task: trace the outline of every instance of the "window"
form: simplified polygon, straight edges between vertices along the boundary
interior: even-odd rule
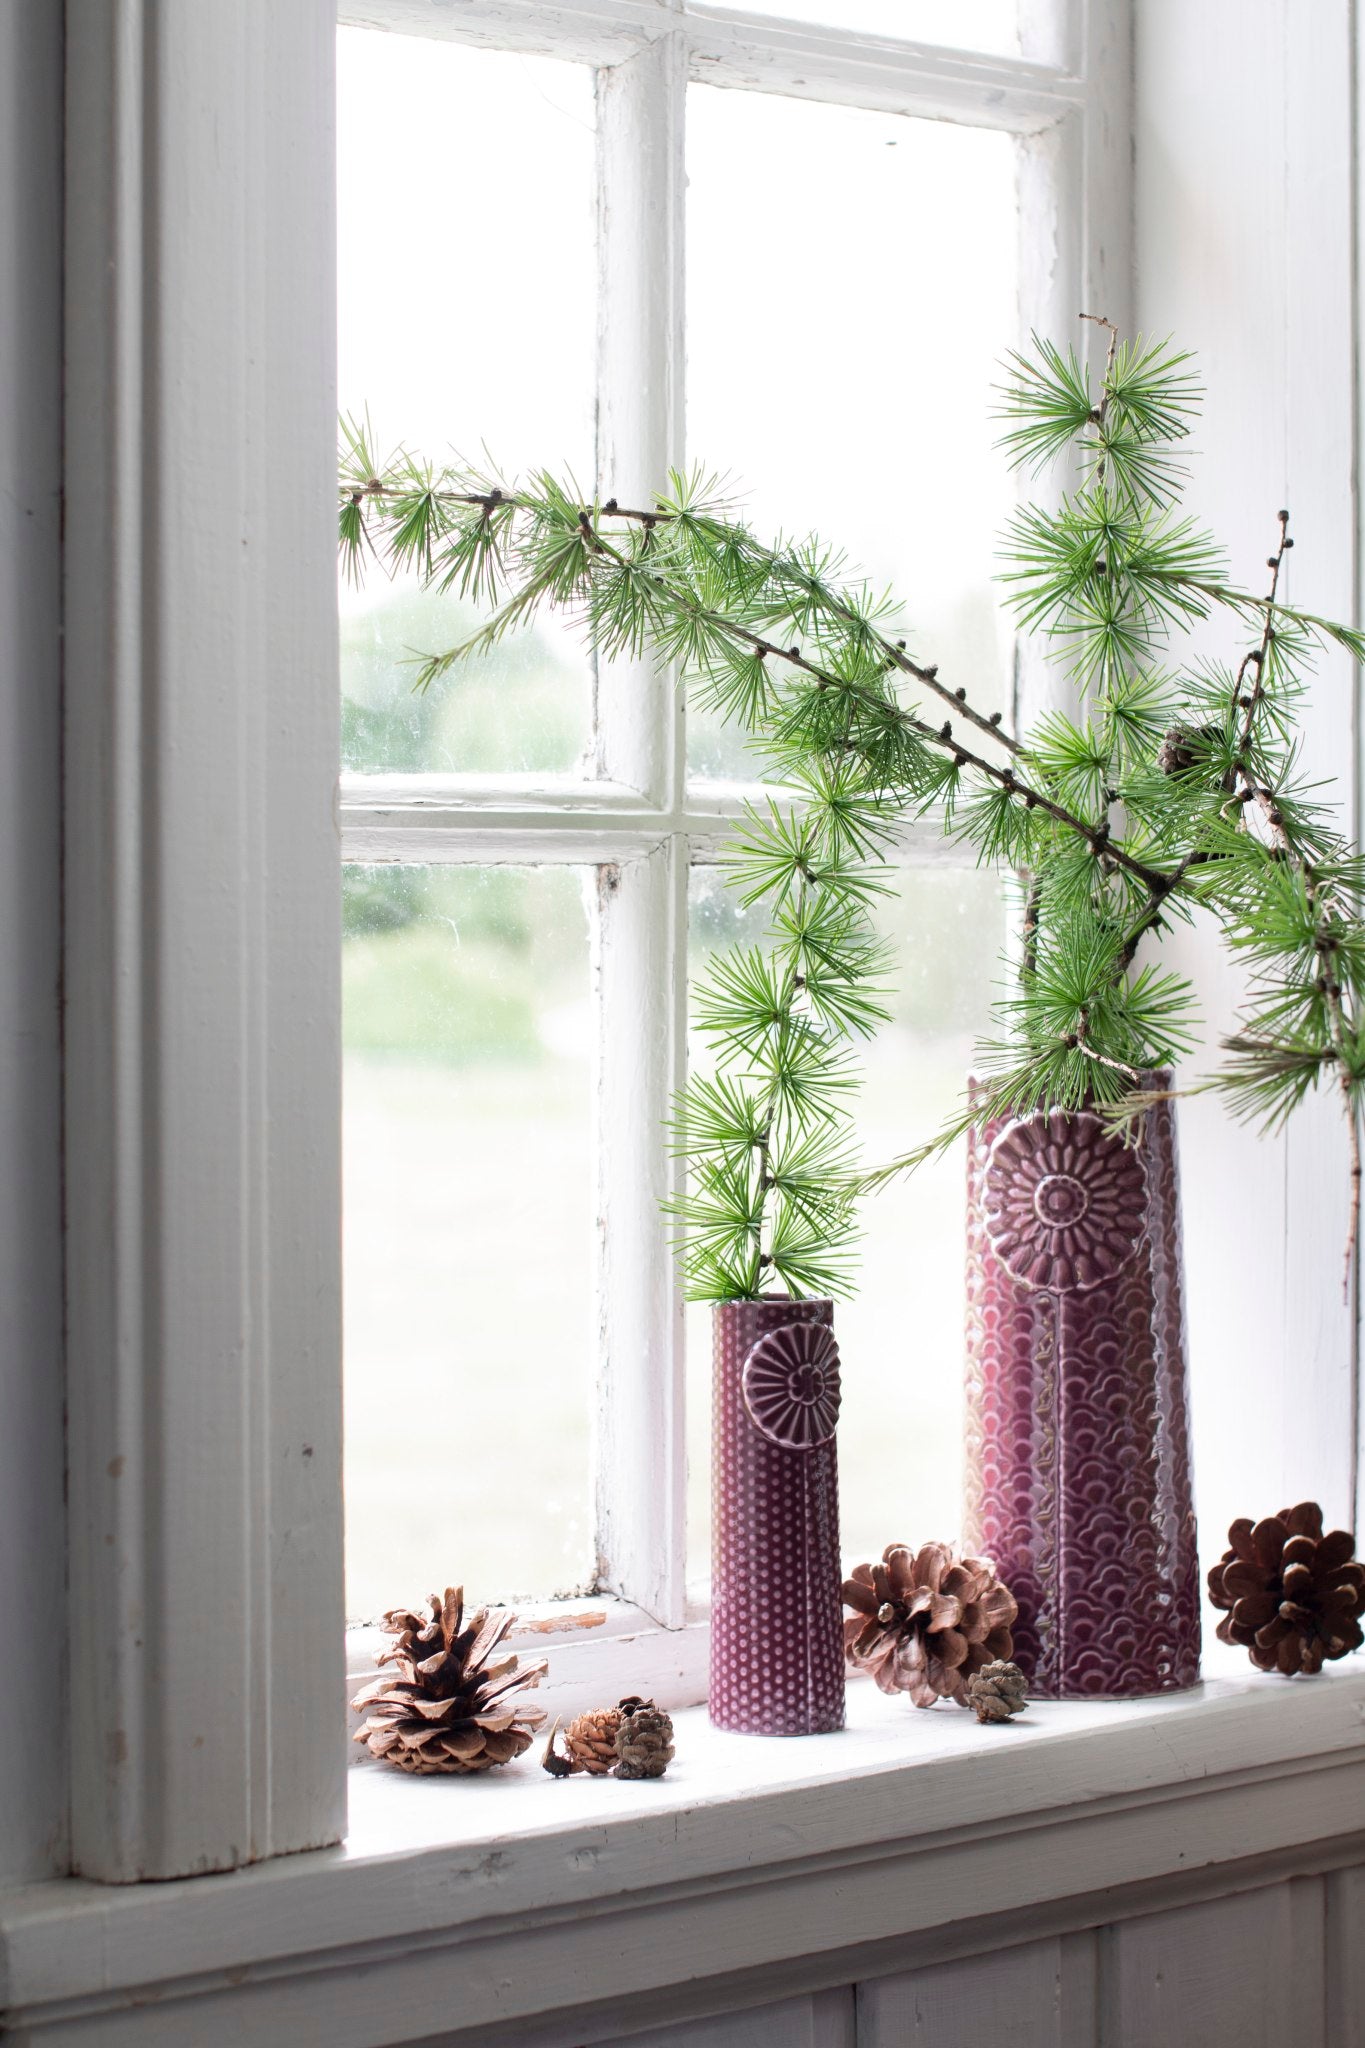
[[[976,700],[1012,707],[1014,652],[991,582],[993,538],[1013,490],[990,441],[997,357],[1078,272],[1073,78],[1021,59],[1013,0],[971,11],[980,56],[937,49],[965,17],[933,4],[833,6],[618,10],[609,29],[590,6],[468,8],[410,35],[405,11],[374,4],[339,39],[340,380],[342,408],[367,408],[382,444],[487,451],[507,471],[544,461],[625,498],[693,459],[734,471],[760,528],[815,527],[907,599],[915,644],[970,680]],[[490,1598],[607,1590],[676,1628],[707,1579],[709,1333],[705,1311],[680,1312],[660,1200],[673,1172],[661,1119],[686,1066],[687,967],[743,923],[713,864],[755,774],[736,735],[680,708],[671,677],[644,669],[598,670],[551,624],[419,698],[405,656],[453,643],[469,625],[448,600],[376,578],[343,599],[348,1610],[359,1619],[447,1574]],[[961,1162],[951,1158],[869,1206],[862,1292],[838,1312],[849,1387],[841,1432],[848,1550],[954,1526],[958,1514]],[[898,957],[896,1017],[868,1053],[861,1123],[870,1161],[926,1131],[959,1089],[988,1005],[1003,921],[999,881],[959,867],[930,834],[906,841],[885,928]]]
[[[345,1825],[336,1679],[340,1600],[336,1049],[335,606],[332,589],[332,91],[328,7],[108,10],[67,8],[64,440],[66,1493],[19,1500],[17,1584],[68,1530],[70,1745],[48,1696],[45,1741],[71,1756],[71,1860],[84,1879],[120,1881],[130,1914],[170,1912],[171,1893],[136,1881],[194,1875],[335,1841]],[[838,2],[849,29],[642,0],[346,0],[356,18],[600,74],[594,106],[604,180],[625,202],[612,221],[601,436],[611,474],[647,481],[680,449],[682,101],[687,81],[1008,133],[1018,175],[1020,324],[1061,333],[1084,304],[1129,317],[1127,9],[1058,5],[1075,49],[1020,6],[1020,55],[888,44],[871,9]],[[1248,215],[1243,179],[1220,182],[1186,18],[1146,25],[1138,203],[1145,313],[1210,345],[1234,377],[1209,425],[1211,518],[1254,550],[1282,471],[1337,541],[1320,608],[1344,616],[1351,604],[1350,442],[1336,414],[1291,403],[1261,437],[1245,431],[1269,391],[1347,390],[1359,337],[1349,290],[1349,177],[1322,184],[1322,148],[1349,162],[1349,24],[1325,24],[1294,76],[1333,80],[1332,92],[1283,94],[1287,148],[1264,164],[1275,205]],[[1312,1122],[1266,1145],[1196,1106],[1185,1156],[1202,1507],[1212,1530],[1247,1503],[1320,1490],[1347,1519],[1357,1407],[1351,1316],[1340,1305],[1339,1240],[1318,1193],[1339,1183],[1334,1136]],[[727,801],[698,778],[681,804],[665,773],[678,736],[646,676],[621,679],[620,715],[597,719],[591,775],[575,774],[584,719],[551,759],[482,767],[473,785],[394,759],[346,781],[341,824],[353,867],[600,872],[613,914],[585,916],[604,1029],[632,1017],[617,1063],[638,1095],[663,1098],[680,1062],[656,1004],[678,950],[684,876],[665,850],[683,830],[703,854]],[[613,1436],[599,1445],[601,1544],[616,1580],[657,1613],[676,1614],[679,1507],[679,1391],[668,1270],[656,1259],[654,1128],[647,1100],[629,1120],[602,1119],[595,1153],[650,1200],[618,1221],[606,1272]],[[1235,309],[1194,256],[1252,232],[1271,308],[1258,353],[1230,347]],[[64,1868],[63,1799],[52,1786],[19,1853],[34,1876]],[[1350,691],[1323,677],[1323,767],[1351,758]],[[62,1938],[71,1995],[109,1997],[105,1951]],[[55,1892],[18,1904],[37,1946],[24,1951],[49,1987]],[[1342,317],[1286,320],[1305,261]],[[1344,1741],[1331,1687],[1300,1734],[1303,1753]],[[278,1871],[262,1874],[262,1956],[278,1961]],[[15,1418],[17,1455],[37,1486],[27,1388]],[[1190,188],[1205,194],[1197,249],[1175,201]],[[37,1752],[20,1745],[25,1788],[38,1787]],[[907,848],[928,890],[944,872]],[[1218,1716],[1190,1740],[1215,1756]]]

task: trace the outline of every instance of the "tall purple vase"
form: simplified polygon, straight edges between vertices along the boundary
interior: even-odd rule
[[[1094,1114],[1053,1112],[991,1122],[969,1136],[967,1288],[966,1543],[991,1558],[1020,1605],[1013,1650],[1036,1695],[1050,1698],[1131,1698],[1188,1687],[1199,1679],[1200,1593],[1189,1449],[1178,1185],[1173,1107],[1164,1101],[1146,1112],[1139,1144],[1127,1146]],[[1145,1075],[1145,1084],[1169,1085],[1168,1075]]]
[[[714,1311],[712,1466],[713,1551],[709,1713],[716,1726],[743,1734],[798,1735],[830,1732],[844,1725],[844,1673],[835,1432],[840,1398],[838,1347],[833,1336],[833,1301],[768,1299],[721,1303]]]

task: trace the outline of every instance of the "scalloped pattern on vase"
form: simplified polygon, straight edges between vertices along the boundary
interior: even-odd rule
[[[720,1303],[713,1314],[712,1510],[713,1532],[709,1713],[715,1725],[740,1733],[794,1735],[830,1732],[844,1726],[844,1676],[835,1422],[838,1408],[838,1351],[832,1334],[833,1302],[780,1300]],[[803,1373],[798,1389],[810,1398],[794,1405],[790,1398],[792,1378]],[[757,1412],[746,1402],[745,1369],[758,1360],[749,1378]],[[806,1407],[807,1422],[793,1424],[792,1405]],[[782,1441],[794,1428],[811,1441]]]
[[[1190,1467],[1174,1117],[1164,1102],[1147,1113],[1141,1144],[1117,1160],[1109,1148],[1120,1143],[1088,1112],[999,1121],[970,1133],[968,1162],[966,1542],[990,1557],[1019,1602],[1014,1655],[1043,1697],[1136,1697],[1186,1687],[1199,1679],[1199,1585]],[[1083,1193],[1047,1206],[1049,1176],[1073,1176]],[[1102,1258],[1076,1234],[1075,1223],[1095,1216],[1103,1223]],[[1036,1231],[1027,1222],[1039,1187],[1045,1196]],[[1050,1238],[1062,1216],[1073,1240],[1059,1245]]]

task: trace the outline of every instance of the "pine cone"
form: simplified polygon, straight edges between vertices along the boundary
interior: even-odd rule
[[[1324,1535],[1322,1509],[1310,1500],[1253,1525],[1246,1517],[1233,1522],[1229,1530],[1230,1547],[1208,1574],[1208,1590],[1214,1606],[1227,1611],[1216,1632],[1221,1641],[1246,1647],[1256,1668],[1288,1675],[1317,1673],[1324,1662],[1340,1658],[1363,1644],[1360,1616],[1365,1612],[1365,1567],[1354,1559],[1354,1536],[1340,1529]]]
[[[513,1653],[492,1664],[488,1660],[516,1620],[511,1611],[481,1609],[463,1624],[463,1589],[447,1589],[443,1600],[432,1594],[430,1619],[405,1609],[393,1610],[384,1617],[383,1628],[397,1640],[375,1660],[397,1668],[361,1690],[350,1703],[357,1709],[368,1705],[374,1710],[352,1739],[365,1743],[373,1755],[413,1774],[477,1772],[508,1761],[524,1752],[546,1716],[543,1710],[515,1697],[523,1688],[536,1686],[547,1668],[545,1660],[523,1666]]]
[[[621,1779],[660,1778],[674,1757],[673,1726],[670,1716],[651,1701],[632,1696],[621,1701],[618,1710],[620,1718],[615,1737],[617,1760],[614,1774]]]
[[[845,1652],[850,1665],[870,1672],[884,1692],[908,1691],[915,1706],[930,1706],[941,1696],[966,1704],[967,1681],[992,1660],[1010,1658],[1013,1647],[1011,1629],[1018,1605],[986,1559],[955,1557],[950,1545],[931,1542],[915,1552],[902,1545],[889,1546],[879,1565],[859,1565],[843,1587],[843,1602],[856,1610],[855,1618],[844,1621]]]
[[[1156,760],[1159,771],[1165,776],[1180,776],[1207,762],[1213,749],[1225,740],[1222,729],[1217,724],[1206,724],[1195,728],[1175,726],[1167,730],[1158,749]]]
[[[1027,1680],[1017,1665],[1010,1661],[998,1660],[985,1665],[968,1679],[965,1690],[965,1703],[973,1709],[980,1723],[1007,1721],[1012,1716],[1024,1711],[1026,1704]]]
[[[617,1762],[616,1738],[622,1717],[620,1706],[587,1711],[576,1717],[566,1731],[565,1750],[573,1769],[595,1775],[606,1775]]]

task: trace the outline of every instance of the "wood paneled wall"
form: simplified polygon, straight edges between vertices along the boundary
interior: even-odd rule
[[[1359,2048],[1365,2041],[1365,1868],[1289,1881],[1210,1901],[720,2017],[617,2038],[617,2048],[1291,2048]]]
[[[0,7],[0,1633],[12,1671],[7,1739],[0,1760],[0,1884],[52,1876],[66,1867],[66,1777],[63,1637],[66,1563],[63,1486],[60,999],[61,995],[61,382],[62,8],[48,0],[5,0]]]

